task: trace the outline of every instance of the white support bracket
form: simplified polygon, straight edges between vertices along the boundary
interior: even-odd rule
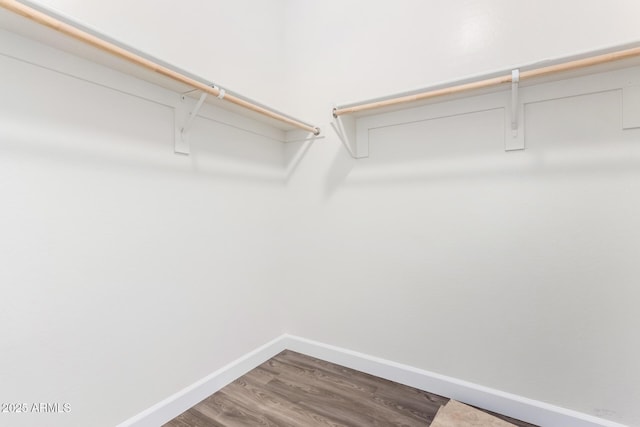
[[[628,86],[622,88],[623,100],[623,130],[640,128],[640,85]]]
[[[518,111],[519,107],[518,102],[518,93],[520,77],[519,69],[512,70],[511,99],[511,123],[512,135],[515,137],[518,133]]]
[[[334,116],[334,120],[331,124],[347,150],[354,159],[365,158],[369,156],[369,151],[368,130],[358,125],[357,119],[352,116],[348,115]]]
[[[519,96],[519,91],[520,73],[519,69],[512,70],[511,87],[511,98],[510,105],[506,109],[508,117],[504,119],[506,122],[508,118],[508,125],[505,123],[505,150],[508,151],[521,150],[525,149],[524,132],[524,107]]]
[[[190,155],[189,130],[193,122],[204,102],[208,94],[206,93],[202,93],[199,99],[193,108],[194,109],[189,110],[189,103],[186,96],[182,95],[174,110],[174,152],[178,154]]]

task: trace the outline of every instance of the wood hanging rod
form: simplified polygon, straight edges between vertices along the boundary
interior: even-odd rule
[[[447,95],[451,95],[474,90],[487,88],[512,82],[512,73],[505,75],[446,87],[410,95],[406,95],[394,98],[344,107],[338,107],[333,110],[333,114],[336,118],[341,115],[349,114],[398,105]],[[636,47],[618,51],[552,65],[519,72],[520,81],[527,79],[578,69],[630,58],[640,56],[640,47]]]
[[[86,32],[46,14],[23,4],[15,0],[0,0],[0,6],[10,11],[76,39],[147,69],[229,102],[244,108],[298,128],[303,129],[316,135],[320,133],[320,129],[281,114],[259,105],[254,104],[239,97],[229,94],[214,86],[210,86],[143,57]]]

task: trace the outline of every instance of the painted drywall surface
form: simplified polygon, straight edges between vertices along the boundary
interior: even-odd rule
[[[622,132],[619,92],[530,105],[527,111],[527,150],[519,153],[503,153],[503,114],[495,111],[371,131],[371,158],[353,161],[329,126],[331,105],[369,98],[610,45],[640,40],[640,31],[630,17],[640,12],[638,2],[416,2],[289,2],[287,8],[289,79],[292,94],[306,93],[306,100],[291,96],[289,106],[324,127],[327,140],[312,146],[289,185],[291,225],[296,232],[290,247],[288,280],[292,309],[288,332],[393,360],[627,424],[640,426],[640,370],[635,309],[640,271],[636,261],[640,250],[639,219],[638,130]]]
[[[640,32],[634,22],[634,17],[640,10],[638,2],[631,0],[617,0],[606,2],[591,0],[516,2],[505,0],[488,0],[422,1],[418,0],[378,1],[351,0],[309,1],[289,0],[286,5],[287,82],[294,86],[292,103],[298,108],[314,108],[305,101],[313,97],[317,113],[327,109],[320,101],[339,104],[359,101],[519,66],[591,50],[640,40]],[[301,93],[309,94],[304,98],[300,97]]]
[[[80,423],[89,410],[102,410],[99,391],[107,388],[110,406],[130,415],[166,397],[166,391],[180,388],[273,336],[267,310],[289,313],[287,331],[617,420],[636,420],[637,377],[632,308],[638,274],[630,257],[636,252],[636,176],[614,155],[613,167],[601,167],[599,152],[572,168],[569,164],[583,147],[555,153],[556,168],[535,167],[530,157],[520,157],[528,173],[521,177],[491,172],[508,160],[494,151],[495,116],[467,117],[449,127],[376,135],[371,160],[352,161],[328,127],[330,106],[553,57],[640,39],[635,22],[637,2],[413,2],[286,2],[286,49],[279,51],[278,9],[270,2],[262,13],[238,14],[188,13],[192,26],[172,26],[179,11],[165,2],[126,4],[139,15],[131,21],[115,3],[43,1],[145,51],[252,96],[321,123],[328,138],[311,146],[289,182],[288,199],[279,211],[282,221],[263,219],[279,193],[241,176],[257,176],[253,167],[231,178],[215,171],[235,159],[197,156],[212,172],[177,169],[170,178],[165,171],[165,149],[149,166],[149,149],[161,140],[168,151],[171,139],[158,127],[170,116],[166,108],[135,107],[154,117],[120,128],[125,112],[103,111],[109,120],[85,127],[87,107],[69,110],[82,118],[59,118],[44,125],[43,119],[64,113],[57,103],[41,113],[38,126],[3,127],[5,145],[3,193],[14,208],[4,212],[8,266],[2,279],[14,297],[42,295],[32,326],[21,325],[30,306],[22,300],[4,315],[19,326],[6,344],[8,356],[46,377],[32,380],[53,390],[41,399],[56,399],[56,384],[66,383]],[[271,31],[251,40],[220,34],[220,49],[258,46],[253,54],[222,62],[195,49],[182,29],[225,32],[235,19],[259,29],[263,19]],[[201,216],[190,215],[189,238],[176,228],[168,237],[188,250],[168,252],[156,236],[176,223],[185,228],[184,204],[202,209]],[[43,359],[28,360],[42,349],[44,326],[54,325],[60,353],[43,367]],[[451,152],[451,141],[465,141],[464,126],[475,126],[482,147],[461,162],[464,152]],[[284,265],[286,311],[270,299],[274,286],[256,289]],[[96,302],[86,284],[87,274],[103,271],[108,283],[123,281]],[[222,312],[230,315],[224,328],[183,334],[185,329]],[[290,247],[283,254],[274,248],[272,235],[261,235],[262,225],[290,236]],[[116,206],[135,206],[142,194],[161,194],[167,187],[171,192],[125,216]],[[555,137],[543,123],[532,128],[541,147],[552,149]],[[96,260],[86,259],[111,238],[130,245],[110,251]],[[101,301],[126,301],[114,326],[104,324],[115,306]],[[264,86],[265,75],[276,80],[283,64],[286,89]],[[195,346],[187,353],[166,347],[170,336]],[[24,127],[49,135],[26,144],[20,136]],[[604,154],[618,134],[595,132]],[[221,301],[219,282],[239,284],[223,288],[228,298],[211,310],[203,301]],[[183,300],[183,311],[148,315]],[[485,151],[487,170],[469,174]],[[85,151],[88,138],[101,153],[98,161]],[[390,160],[413,173],[388,173]],[[159,283],[172,290],[148,302]],[[555,116],[555,106],[533,112],[539,117]],[[144,159],[132,164],[130,148],[144,152]],[[81,332],[64,337],[64,330],[83,322]],[[424,135],[441,142],[424,152]],[[201,332],[211,339],[208,348],[196,346]],[[275,162],[269,149],[253,162]],[[218,2],[222,10],[233,10],[239,2]],[[172,287],[178,281],[191,283],[183,293]],[[46,207],[53,210],[49,220],[36,215]],[[111,265],[122,262],[127,266],[127,277]],[[123,344],[120,355],[113,354],[110,343]],[[78,214],[88,210],[101,226]],[[85,355],[79,347],[80,338],[89,342]],[[152,333],[151,347],[138,337]],[[85,292],[82,298],[65,299],[67,294]],[[111,363],[132,357],[131,366]],[[284,263],[273,263],[268,254],[277,254]],[[114,147],[113,140],[128,141],[126,147]],[[596,124],[598,113],[584,111]],[[141,255],[152,246],[153,259]],[[158,359],[159,347],[171,355]],[[179,371],[173,371],[185,359],[191,360]],[[216,193],[203,198],[202,187]],[[57,155],[66,140],[71,148]],[[56,150],[47,149],[55,134]],[[224,221],[210,220],[223,211]],[[238,306],[247,295],[251,305]],[[284,56],[285,63],[267,62]],[[25,107],[23,119],[33,114]],[[152,228],[142,227],[152,217]]]
[[[277,336],[282,329],[270,284],[282,282],[277,264],[282,223],[279,219],[282,196],[282,144],[211,120],[195,119],[191,135],[193,156],[174,155],[172,108],[0,55],[2,100],[0,107],[0,260],[0,285],[3,307],[0,313],[3,336],[0,342],[0,403],[26,403],[30,412],[33,404],[69,404],[70,413],[0,413],[0,425],[25,426],[113,426],[155,404]],[[77,63],[69,60],[67,72]]]
[[[118,40],[169,63],[258,101],[277,108],[281,105],[284,61],[284,0],[261,1],[257,0],[188,0],[177,2],[170,1],[140,0],[133,1],[117,0],[108,2],[68,0],[35,0],[41,5],[55,9]]]

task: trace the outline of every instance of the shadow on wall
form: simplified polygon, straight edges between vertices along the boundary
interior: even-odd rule
[[[286,143],[284,159],[285,167],[285,183],[289,183],[291,179],[297,170],[301,162],[308,152],[312,144],[321,138],[312,137],[307,139]]]
[[[262,185],[282,185],[284,176],[283,159],[284,154],[283,143],[254,131],[218,121],[200,117],[195,120],[190,135],[192,156],[174,155],[174,116],[172,107],[121,90],[12,58],[0,56],[0,64],[7,77],[0,84],[4,102],[0,106],[0,150],[10,155],[20,155],[94,169],[108,169],[129,168],[137,170],[179,173],[226,180],[258,182]]]
[[[207,140],[197,141],[195,137],[192,143],[192,154],[188,156],[174,153],[172,136],[173,129],[163,129],[162,135],[158,135],[157,128],[149,127],[149,136],[145,140],[123,133],[107,132],[103,129],[90,129],[75,127],[67,127],[63,124],[40,126],[32,120],[21,122],[13,120],[11,124],[2,126],[0,150],[4,156],[20,156],[35,160],[61,163],[71,167],[110,171],[127,170],[143,173],[172,174],[187,177],[198,177],[217,180],[258,183],[262,185],[282,186],[284,182],[284,173],[282,165],[282,143],[262,140],[250,141],[237,139],[233,140],[213,141]],[[266,152],[262,163],[242,156],[241,152],[252,153],[256,151]],[[234,155],[229,155],[223,148],[228,145],[234,145],[242,148]]]
[[[337,150],[326,176],[325,187],[325,199],[330,199],[333,194],[341,187],[344,185],[351,173],[358,165],[359,160],[352,158],[346,146],[341,149]],[[343,146],[346,142],[341,139]]]

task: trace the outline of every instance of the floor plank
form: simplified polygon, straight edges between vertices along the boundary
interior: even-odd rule
[[[165,427],[234,427],[247,426],[290,427],[311,426],[325,427],[428,426],[432,422],[439,408],[449,402],[447,398],[396,383],[331,363],[286,350],[248,373],[183,413],[165,425]],[[526,423],[486,411],[519,427],[537,427]]]

